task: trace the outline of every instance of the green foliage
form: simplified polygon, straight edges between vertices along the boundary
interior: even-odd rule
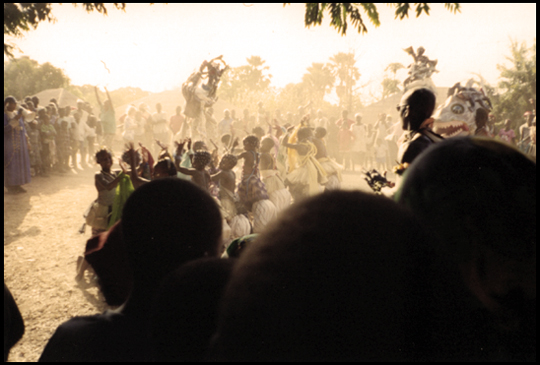
[[[301,82],[288,84],[283,88],[277,89],[270,86],[269,68],[260,57],[254,56],[247,59],[247,65],[239,66],[228,71],[223,75],[218,93],[220,97],[242,109],[246,108],[252,111],[256,111],[258,102],[262,101],[267,110],[279,109],[284,113],[289,112],[296,113],[299,106],[306,105],[310,102],[314,109],[321,109],[328,113],[339,114],[339,108],[348,108],[354,111],[362,106],[357,90],[356,84],[360,77],[360,73],[357,67],[354,53],[339,53],[330,58],[330,63],[313,63],[306,70]],[[335,89],[340,97],[340,106],[333,106],[323,98]]]
[[[396,93],[402,92],[399,86],[401,82],[398,80],[396,78],[397,71],[406,67],[400,63],[390,63],[385,69],[386,72],[390,72],[392,74],[392,78],[386,77],[382,80],[381,85],[383,87],[382,98],[383,99]]]
[[[375,27],[380,26],[379,15],[376,4],[372,3],[306,3],[305,19],[304,20],[306,28],[315,25],[321,25],[325,12],[331,16],[330,25],[337,29],[341,35],[345,35],[348,28],[349,21],[359,33],[367,33],[367,28],[362,18],[360,10],[364,12]],[[395,8],[395,18],[403,19],[408,16],[412,3],[392,3],[387,5]],[[430,7],[428,3],[414,3],[416,17],[418,17],[423,13],[429,16]],[[460,11],[460,3],[445,3],[445,8],[451,12],[455,13]]]
[[[355,66],[356,62],[354,53],[346,53],[340,52],[330,58],[329,66],[333,75],[339,80],[339,84],[336,87],[336,93],[340,100],[340,107],[347,108],[351,110],[354,108],[355,100],[355,86],[361,75],[357,67]]]
[[[395,79],[386,78],[381,82],[382,88],[383,86],[382,99],[383,99],[396,93],[398,93],[402,91],[399,87],[400,81]]]
[[[70,80],[61,69],[55,67],[49,63],[40,64],[36,61],[25,56],[17,59],[12,59],[4,64],[4,98],[10,94],[20,100],[27,96],[32,96],[44,90],[60,88],[65,88],[70,92],[81,99],[88,102],[97,109],[98,105],[95,94],[93,85],[88,85],[78,86],[70,84]],[[115,106],[131,103],[150,94],[151,93],[136,87],[123,87],[109,92]],[[98,93],[102,102],[107,99],[105,92],[99,90]]]
[[[10,95],[15,96],[18,100],[27,96],[31,96],[45,89],[68,87],[70,83],[70,80],[61,69],[55,67],[49,63],[45,63],[41,65],[38,62],[27,57],[23,57],[9,61],[4,64],[4,97]]]
[[[529,50],[524,42],[520,44],[516,41],[512,41],[510,49],[511,55],[505,58],[511,62],[511,66],[497,65],[501,80],[498,85],[498,93],[491,96],[494,107],[494,113],[498,120],[511,119],[515,129],[522,124],[522,120],[524,112],[531,109],[529,99],[536,99],[536,38],[533,45]]]
[[[26,32],[32,29],[36,29],[40,22],[44,21],[55,22],[56,19],[52,13],[52,3],[4,3],[4,37],[20,37]],[[95,11],[107,15],[106,3],[81,3],[82,7],[88,12]],[[15,46],[12,44],[4,42],[4,54],[9,57],[13,57],[12,52]],[[125,10],[125,3],[112,3],[118,9]],[[73,5],[78,6],[75,2]]]
[[[224,99],[228,100],[234,104],[245,101],[247,99],[252,99],[263,94],[269,88],[272,75],[268,73],[269,67],[265,65],[265,61],[258,56],[252,56],[246,59],[248,65],[245,65],[230,69],[223,75],[218,92]]]
[[[322,103],[324,96],[332,90],[335,81],[335,77],[329,65],[326,65],[322,63],[311,63],[313,65],[307,68],[307,73],[303,75],[302,81],[302,85],[309,95],[308,98],[315,103],[318,104]]]

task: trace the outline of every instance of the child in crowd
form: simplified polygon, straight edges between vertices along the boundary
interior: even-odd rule
[[[323,169],[326,173],[328,182],[324,185],[325,187],[325,191],[332,190],[340,189],[341,185],[342,177],[341,172],[343,169],[343,167],[335,162],[334,160],[328,157],[327,151],[326,144],[324,140],[327,132],[324,127],[317,127],[315,131],[315,135],[312,141],[318,151],[315,157],[320,164]],[[353,125],[351,128],[355,126]]]
[[[251,233],[251,226],[247,217],[243,214],[245,211],[238,210],[238,198],[235,193],[236,183],[236,175],[232,169],[237,165],[237,157],[231,154],[225,154],[222,158],[219,164],[219,172],[212,175],[212,179],[219,187],[218,193],[222,216],[225,220],[224,227],[224,232],[223,243],[225,248],[231,240]],[[226,227],[225,223],[230,227],[230,233],[226,233]]]
[[[377,166],[380,170],[381,173],[387,169],[386,164],[386,157],[388,148],[387,145],[386,141],[381,138],[377,138],[377,140],[375,144],[375,158]]]
[[[41,148],[41,138],[40,129],[36,120],[29,122],[29,128],[27,128],[28,133],[29,141],[31,148],[29,155],[30,159],[30,165],[33,170],[33,176],[38,176],[43,173],[42,169]]]
[[[261,174],[263,181],[267,189],[270,201],[275,205],[278,211],[281,211],[289,206],[291,202],[291,196],[285,185],[283,180],[277,168],[276,160],[275,159],[271,152],[274,148],[276,144],[271,137],[265,137],[261,143],[261,163],[260,161]]]
[[[210,174],[205,170],[206,166],[210,163],[211,159],[211,155],[208,151],[199,150],[194,153],[192,161],[192,168],[186,168],[181,166],[177,166],[177,170],[183,174],[191,176],[191,181],[206,191],[209,191],[211,179]]]
[[[42,151],[43,172],[42,176],[48,177],[50,172],[51,166],[56,163],[56,143],[55,145],[56,132],[55,128],[50,123],[50,118],[45,114],[39,117],[42,122],[40,130],[41,133]]]
[[[68,161],[71,154],[71,139],[68,127],[68,123],[66,119],[62,119],[58,130],[56,139],[58,156],[59,168],[60,172],[67,172],[69,169]]]
[[[261,232],[268,223],[276,218],[277,210],[275,206],[269,199],[265,184],[261,180],[259,174],[259,168],[260,156],[257,151],[259,147],[259,140],[255,135],[251,135],[244,138],[243,142],[245,152],[238,156],[238,159],[244,159],[244,164],[242,170],[242,179],[238,186],[238,192],[240,200],[248,211],[253,212],[253,229],[255,233]]]
[[[94,148],[97,136],[96,132],[97,124],[97,118],[93,115],[89,115],[86,122],[86,140],[88,148],[88,163],[91,164],[91,159],[94,154]]]

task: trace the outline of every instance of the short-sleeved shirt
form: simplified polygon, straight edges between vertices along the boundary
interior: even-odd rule
[[[351,127],[351,131],[353,135],[354,139],[352,146],[352,151],[355,152],[366,152],[367,127],[364,125],[353,124]]]

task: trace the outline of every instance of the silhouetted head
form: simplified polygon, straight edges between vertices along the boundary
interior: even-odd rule
[[[213,346],[213,354],[217,360],[234,361],[275,361],[408,360],[413,350],[419,353],[425,344],[422,339],[424,320],[429,316],[424,307],[429,302],[426,281],[428,266],[424,249],[427,245],[425,236],[417,221],[408,211],[386,198],[358,192],[335,191],[319,195],[292,206],[274,223],[240,256],[223,297],[219,323]]]
[[[262,139],[260,148],[261,152],[267,152],[271,150],[275,145],[275,143],[273,139],[269,137],[266,137]]]
[[[488,121],[488,112],[486,109],[480,108],[476,110],[475,117],[475,122],[477,130],[481,128],[485,127]]]
[[[204,169],[211,161],[212,158],[210,153],[206,151],[200,150],[195,152],[193,156],[192,165],[195,169],[200,170]]]
[[[421,88],[419,89],[412,89],[408,91],[403,95],[398,108],[402,122],[402,128],[405,130],[417,130],[426,119],[430,118],[435,107],[436,98],[432,91],[425,88]]]
[[[236,166],[237,162],[238,161],[236,156],[231,154],[225,154],[222,158],[219,165],[219,168],[223,170],[230,170]]]
[[[401,187],[396,196],[397,201],[409,207],[439,239],[440,245],[435,246],[438,252],[450,262],[454,270],[460,272],[464,283],[488,310],[504,322],[510,320],[532,323],[531,304],[536,299],[536,164],[512,146],[491,139],[479,138],[460,138],[456,137],[433,145],[415,160],[405,173]]]
[[[317,127],[315,130],[315,137],[321,139],[325,137],[327,133],[327,130],[323,127]]]
[[[165,178],[152,181],[138,188],[128,199],[123,209],[122,220],[122,228],[127,251],[131,266],[134,273],[135,287],[139,282],[148,285],[157,284],[163,277],[184,263],[198,258],[217,256],[221,230],[221,217],[218,207],[210,195],[189,181],[173,178]]]
[[[17,104],[17,100],[13,97],[11,96],[9,96],[4,99],[4,108],[10,112],[15,110]]]
[[[206,354],[210,340],[216,328],[218,305],[234,264],[235,259],[204,258],[184,264],[166,277],[162,282],[158,290],[151,315],[150,335],[152,348],[152,357],[154,361],[201,361]]]
[[[245,149],[248,150],[255,150],[259,148],[259,139],[257,136],[253,135],[249,135],[243,139],[243,144]]]
[[[166,177],[170,177],[177,176],[177,170],[174,164],[171,160],[170,158],[163,158],[158,161],[155,165],[153,170],[153,174],[152,178],[157,179]]]
[[[297,134],[298,138],[298,140],[304,140],[308,139],[313,136],[313,132],[312,132],[311,128],[307,127],[303,127],[299,129]]]

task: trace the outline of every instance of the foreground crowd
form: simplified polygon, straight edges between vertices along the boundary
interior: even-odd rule
[[[95,155],[102,169],[95,177],[98,199],[91,209],[94,236],[87,244],[85,258],[79,261],[79,276],[91,264],[108,304],[117,308],[95,316],[75,317],[59,327],[45,348],[40,361],[213,361],[422,360],[536,360],[536,163],[513,146],[493,139],[472,137],[443,140],[428,128],[436,98],[424,89],[405,95],[399,106],[404,137],[397,148],[398,162],[408,165],[392,199],[365,193],[338,191],[341,167],[327,154],[324,126],[312,130],[308,117],[298,125],[271,132],[261,140],[255,134],[244,137],[242,150],[232,134],[210,153],[205,142],[179,138],[173,152],[163,146],[153,153],[143,143],[138,152],[132,143],[122,155],[122,172],[112,171],[112,154],[104,148]],[[12,345],[22,336],[22,322],[13,300],[5,302],[5,344]],[[270,191],[288,190],[295,204],[288,208],[272,201]],[[261,232],[229,242],[243,226],[244,233]],[[238,185],[234,168],[240,158],[243,162]],[[267,177],[278,177],[277,182],[265,183]]]

